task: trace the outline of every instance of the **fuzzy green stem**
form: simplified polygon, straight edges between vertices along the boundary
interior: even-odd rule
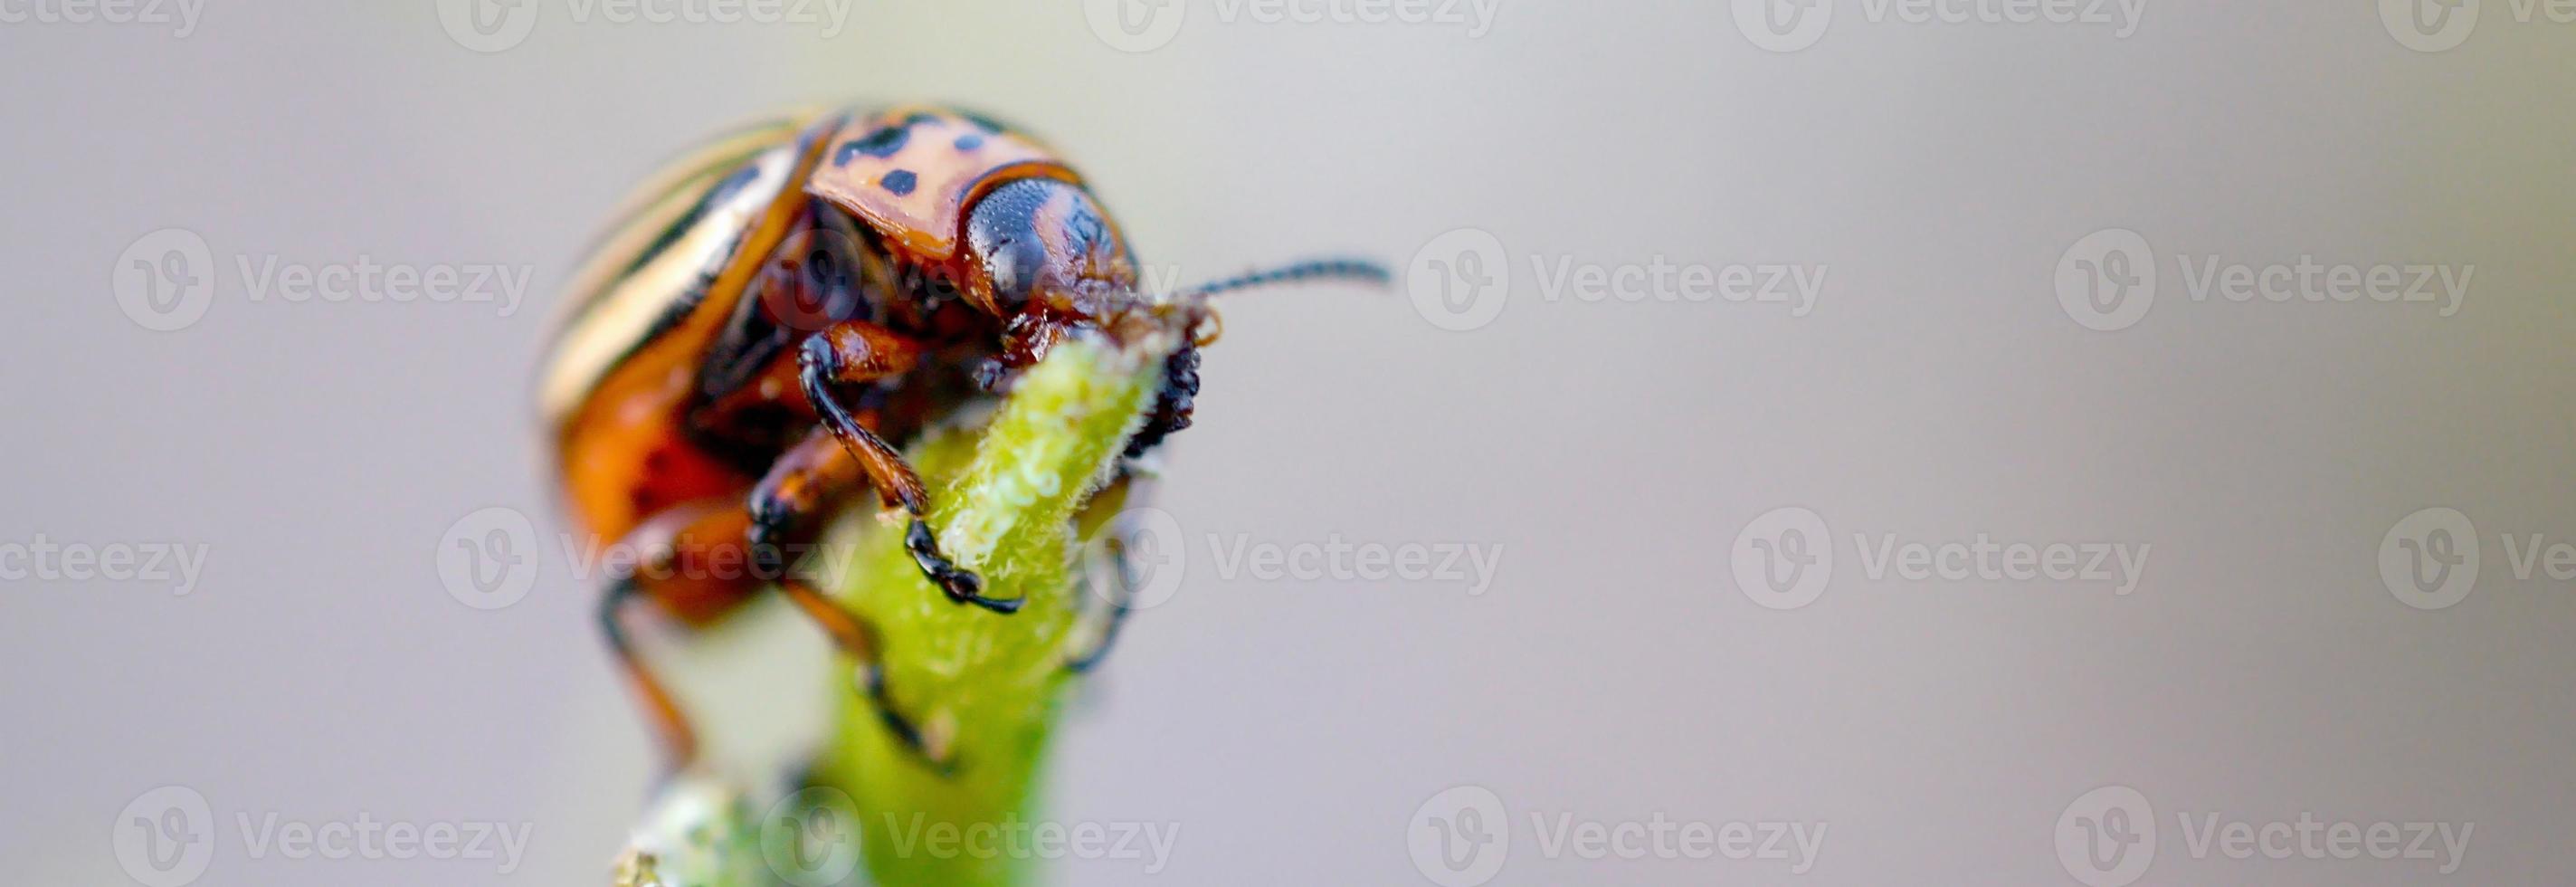
[[[843,697],[835,741],[818,762],[815,782],[847,791],[857,803],[869,868],[878,885],[996,885],[1018,883],[1028,860],[970,852],[954,838],[978,827],[1009,829],[1029,822],[1032,792],[1066,673],[1062,667],[1082,605],[1074,590],[1074,518],[1112,470],[1160,383],[1161,365],[1176,337],[1166,334],[1124,349],[1086,341],[1066,342],[1021,377],[992,420],[979,431],[929,435],[909,454],[935,492],[930,522],[946,554],[982,576],[989,596],[1025,600],[1018,613],[1006,615],[951,602],[926,580],[901,547],[902,525],[867,520],[850,529],[859,553],[852,574],[828,578],[846,603],[875,620],[884,642],[885,675],[899,707],[939,745],[953,751],[953,773],[938,773],[884,728],[866,697],[854,690]]]
[[[1005,615],[951,602],[925,579],[902,545],[904,523],[859,516],[842,521],[828,542],[857,552],[845,574],[819,577],[849,606],[877,625],[886,680],[902,713],[952,752],[951,772],[939,773],[887,731],[845,658],[834,661],[841,694],[833,735],[809,774],[810,785],[852,798],[869,878],[878,885],[1006,885],[1022,882],[1030,864],[961,839],[979,828],[1011,830],[1031,822],[1032,795],[1084,603],[1075,598],[1076,518],[1113,470],[1161,383],[1163,363],[1180,341],[1181,330],[1157,328],[1132,335],[1124,347],[1086,339],[1063,342],[1019,378],[987,423],[928,434],[907,454],[934,492],[929,521],[947,555],[981,575],[987,596],[1025,600],[1017,614]],[[763,815],[741,786],[695,772],[664,788],[620,863],[618,887],[764,887],[784,883],[782,840],[818,837],[782,826],[808,817]]]

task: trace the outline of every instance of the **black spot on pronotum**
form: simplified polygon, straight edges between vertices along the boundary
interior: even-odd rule
[[[958,116],[989,134],[998,134],[1006,131],[1007,127],[993,118],[975,112],[963,112]]]
[[[835,154],[834,163],[836,167],[843,166],[859,156],[889,158],[900,152],[908,140],[909,129],[898,126],[890,126],[875,130],[864,137],[842,144]]]
[[[906,196],[912,193],[917,185],[917,175],[911,170],[894,170],[884,175],[879,184],[887,191],[898,196]]]
[[[953,144],[958,151],[974,151],[985,145],[985,137],[980,134],[971,133],[958,137]]]

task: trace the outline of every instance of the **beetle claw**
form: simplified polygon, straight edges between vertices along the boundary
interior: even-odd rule
[[[884,727],[896,737],[897,742],[914,755],[922,764],[943,777],[953,776],[958,768],[953,755],[953,720],[943,716],[935,717],[926,731],[900,713],[887,688],[883,668],[871,665],[860,665],[855,676],[862,689],[870,698]]]
[[[1017,598],[1005,599],[988,597],[981,594],[982,582],[978,575],[968,570],[951,568],[945,575],[935,575],[933,580],[940,583],[949,598],[954,602],[964,604],[970,603],[990,611],[1006,615],[1013,614],[1020,610],[1024,602]]]
[[[979,576],[972,571],[957,566],[939,551],[935,538],[924,520],[916,518],[911,521],[906,538],[906,547],[928,579],[939,586],[953,603],[972,604],[993,612],[1005,615],[1017,613],[1023,605],[1024,600],[986,597],[982,593],[983,584]]]

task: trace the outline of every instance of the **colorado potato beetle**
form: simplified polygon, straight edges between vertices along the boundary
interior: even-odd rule
[[[931,106],[792,115],[724,135],[685,157],[641,189],[572,280],[537,392],[568,510],[589,532],[648,554],[607,578],[599,616],[612,651],[641,698],[675,769],[696,756],[696,734],[667,689],[638,654],[623,617],[639,601],[691,628],[718,622],[763,588],[775,586],[857,661],[889,728],[935,761],[942,755],[890,704],[870,624],[793,574],[788,562],[818,539],[825,518],[868,488],[909,521],[904,545],[925,576],[952,601],[1007,616],[1021,602],[987,596],[976,574],[945,557],[924,516],[926,492],[899,445],[1003,389],[1013,375],[1072,337],[1110,336],[1141,312],[1203,330],[1215,323],[1206,295],[1301,277],[1386,281],[1381,267],[1346,259],[1300,263],[1166,294],[1144,293],[1128,241],[1076,172],[1038,141],[981,115]],[[1170,357],[1163,387],[1126,453],[1141,459],[1192,420],[1200,342]],[[1069,668],[1097,661],[1096,650],[1069,655]],[[1131,461],[1112,485],[1121,495],[1135,472]]]

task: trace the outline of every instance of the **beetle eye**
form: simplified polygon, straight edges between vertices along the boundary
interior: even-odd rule
[[[968,245],[977,258],[991,289],[991,310],[1004,315],[1016,314],[1030,300],[1048,268],[1048,253],[1037,228],[1038,212],[1052,192],[1052,181],[1025,180],[1005,184],[984,197],[969,216]]]
[[[1046,266],[1047,258],[1043,245],[1034,237],[1014,237],[996,245],[987,255],[987,267],[996,307],[1006,313],[1015,313],[1027,303],[1038,280]]]

